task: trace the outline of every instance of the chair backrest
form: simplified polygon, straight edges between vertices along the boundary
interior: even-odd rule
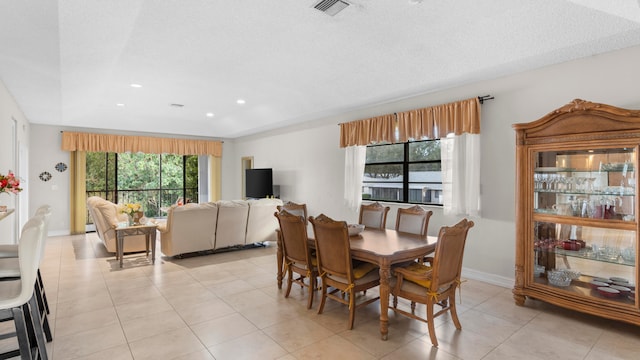
[[[396,230],[407,233],[417,234],[425,237],[427,234],[429,220],[433,213],[433,211],[427,211],[419,205],[408,208],[398,208],[396,220]]]
[[[369,228],[385,229],[386,223],[387,214],[390,209],[388,206],[386,207],[377,202],[368,205],[362,204],[360,208],[359,220],[359,224],[364,225]]]
[[[435,291],[453,282],[457,282],[460,278],[465,244],[468,231],[474,225],[473,221],[469,221],[464,219],[455,225],[450,227],[442,227],[439,232],[433,263],[432,278],[430,291]]]
[[[310,266],[311,258],[311,253],[308,242],[307,230],[304,218],[295,214],[291,214],[286,210],[282,210],[279,212],[273,213],[278,220],[280,228],[282,240],[282,244],[285,261],[292,261],[296,263],[303,263]]]
[[[316,247],[316,254],[320,273],[326,273],[330,278],[339,277],[345,279],[350,283],[354,282],[347,223],[343,221],[335,221],[323,214],[315,218],[310,216],[309,220],[312,224]]]
[[[41,205],[36,211],[34,216],[41,216],[43,220],[44,224],[43,235],[43,241],[46,240],[48,233],[48,227],[52,210],[51,206],[47,205]],[[46,242],[43,242],[43,244],[41,247],[40,262],[44,256],[46,246]]]
[[[276,231],[279,227],[277,219],[271,215],[276,211],[278,206],[282,206],[283,202],[279,199],[273,199],[265,198],[263,199],[251,199],[246,201],[249,206],[248,217],[246,227],[246,235],[245,244],[260,243],[267,241],[276,241],[277,239]]]
[[[289,201],[287,201],[287,202],[280,206],[278,206],[278,212],[279,212],[284,209],[285,210],[289,213],[294,215],[301,216],[304,218],[305,224],[309,223],[308,222],[307,209],[306,204],[299,204]]]
[[[8,307],[15,307],[27,303],[33,294],[35,281],[37,276],[37,271],[40,263],[41,249],[44,245],[44,220],[42,216],[34,216],[27,221],[23,227],[20,238],[19,245],[19,260],[21,288],[20,294],[16,298],[12,299],[12,304],[2,304]]]

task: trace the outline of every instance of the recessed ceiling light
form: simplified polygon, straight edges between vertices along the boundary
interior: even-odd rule
[[[210,117],[214,117],[214,113],[208,112],[210,113],[206,113],[206,116],[212,118]]]
[[[122,103],[118,103],[118,104],[115,105],[119,107],[123,107],[126,105]]]
[[[172,107],[176,107],[180,108],[185,106],[182,104],[177,103],[173,103],[169,105]]]
[[[136,88],[141,88],[142,86],[142,85],[135,83],[130,84],[131,87]]]
[[[237,104],[244,104],[247,102],[243,99],[239,99],[235,102],[237,102]]]

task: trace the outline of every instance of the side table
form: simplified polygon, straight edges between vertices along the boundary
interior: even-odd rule
[[[123,258],[124,240],[126,236],[141,235],[145,235],[146,245],[146,255],[149,256],[149,248],[151,248],[152,264],[156,263],[155,262],[156,234],[157,224],[147,224],[143,225],[123,225],[115,228],[116,234],[116,259],[119,260],[119,265],[121,269],[123,266]]]

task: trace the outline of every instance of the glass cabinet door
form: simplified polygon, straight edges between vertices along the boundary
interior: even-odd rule
[[[533,282],[560,288],[569,291],[618,302],[635,304],[637,248],[635,204],[636,180],[636,148],[608,148],[592,150],[534,152],[535,162],[533,190]]]

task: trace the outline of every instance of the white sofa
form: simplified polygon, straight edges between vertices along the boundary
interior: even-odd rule
[[[257,200],[223,200],[215,202],[196,204],[189,204],[182,206],[173,206],[168,210],[166,223],[159,224],[158,229],[160,233],[161,250],[164,255],[173,256],[194,252],[215,250],[237,246],[241,246],[268,241],[276,241],[277,219],[274,215],[278,206],[284,203],[278,199],[261,199]]]
[[[87,207],[95,225],[97,234],[108,252],[112,253],[116,253],[116,235],[115,230],[119,222],[128,220],[126,214],[118,214],[117,209],[117,205],[100,197],[94,196],[87,199]],[[123,252],[135,252],[146,251],[146,240],[144,235],[137,235],[133,236],[127,236],[124,246]]]

